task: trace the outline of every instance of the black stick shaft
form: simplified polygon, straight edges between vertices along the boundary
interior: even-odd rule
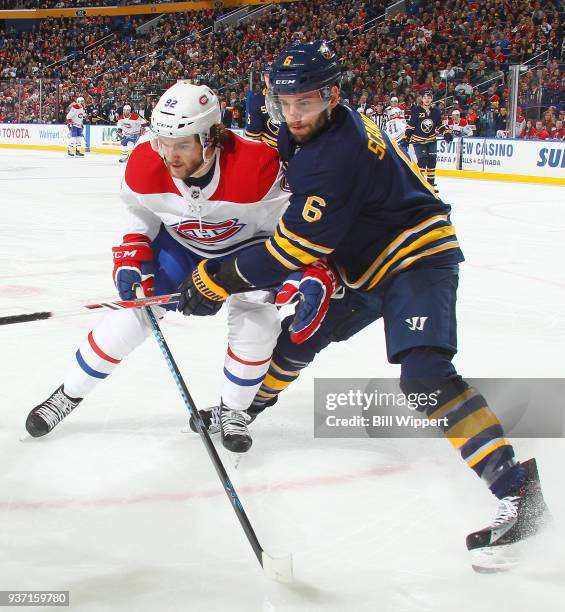
[[[152,330],[170,371],[180,392],[188,411],[194,422],[229,500],[261,566],[263,566],[263,550],[234,487],[230,480],[218,454],[201,419],[181,374],[176,364],[155,316],[150,307],[144,307],[145,311],[151,324]]]

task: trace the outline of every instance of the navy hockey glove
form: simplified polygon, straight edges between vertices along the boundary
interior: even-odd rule
[[[141,234],[126,234],[123,239],[123,243],[119,246],[112,248],[114,264],[113,279],[122,300],[136,299],[135,287],[140,285],[145,296],[149,297],[154,295],[154,272],[153,251],[148,237]]]
[[[220,267],[216,262],[204,259],[198,265],[194,270],[191,276],[187,277],[180,286],[179,290],[181,294],[177,309],[185,315],[208,316],[216,314],[220,309],[224,301],[229,297],[229,293],[214,279],[213,274]]]
[[[453,134],[454,133],[450,130],[447,130],[443,132],[443,136],[444,140],[448,143],[452,142],[454,137]]]
[[[329,308],[331,297],[339,286],[339,282],[337,274],[333,267],[326,262],[320,260],[290,275],[278,291],[275,300],[276,306],[283,306],[298,301],[293,322],[290,327],[290,338],[296,344],[301,344],[310,338],[319,328]]]

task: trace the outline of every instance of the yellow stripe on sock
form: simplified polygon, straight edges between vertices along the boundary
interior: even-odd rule
[[[445,434],[455,448],[460,448],[466,442],[473,437],[479,434],[487,428],[501,424],[495,414],[486,406],[484,406],[466,417],[445,432]]]

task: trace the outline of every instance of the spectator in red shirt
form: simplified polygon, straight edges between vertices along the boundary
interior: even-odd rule
[[[528,119],[525,124],[525,125],[519,135],[519,138],[526,139],[534,139],[535,137],[535,129],[533,125],[533,121],[530,119]]]
[[[565,140],[565,129],[563,126],[563,121],[559,119],[556,122],[555,126],[551,129],[550,134],[550,138],[553,140],[561,140],[561,141]]]
[[[533,138],[544,140],[550,138],[550,134],[549,133],[546,129],[542,121],[537,119],[535,129],[536,134]]]

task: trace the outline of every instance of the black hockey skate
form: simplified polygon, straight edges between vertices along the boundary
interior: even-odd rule
[[[76,157],[82,157],[86,156],[80,151],[81,150],[77,148],[76,153]]]
[[[48,399],[31,410],[27,417],[25,426],[28,433],[33,437],[41,437],[48,433],[73,410],[82,400],[82,398],[70,398],[64,391],[62,384]]]
[[[73,157],[75,156],[74,151],[73,153],[72,149],[68,149],[67,152],[68,156]]]
[[[232,410],[222,405],[220,416],[220,429],[222,444],[228,450],[235,453],[242,453],[248,451],[252,444],[252,440],[247,427],[252,420],[251,416],[245,410]]]
[[[206,429],[210,435],[217,434],[220,430],[220,406],[215,406],[203,409],[198,411]],[[257,408],[252,406],[245,411],[250,418],[248,425],[254,421],[260,413],[264,411],[265,407]],[[192,417],[189,419],[189,427],[182,430],[183,433],[187,433],[189,429],[197,434],[196,426]]]
[[[467,548],[471,553],[473,569],[480,573],[488,573],[506,571],[518,565],[520,558],[520,544],[526,539],[538,533],[544,526],[550,517],[549,512],[542,493],[535,459],[531,459],[521,464],[525,471],[525,480],[521,487],[516,491],[500,500],[500,504],[496,515],[491,525],[479,531],[469,534],[466,539]]]
[[[210,435],[218,433],[220,430],[220,416],[221,406],[214,406],[197,411],[204,425],[204,427]],[[194,432],[198,433],[193,417],[191,415],[189,422],[189,427],[182,430],[184,434],[190,430]]]

